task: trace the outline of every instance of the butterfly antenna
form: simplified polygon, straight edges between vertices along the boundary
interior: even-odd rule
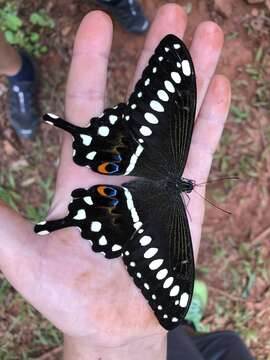
[[[198,192],[194,189],[192,190],[203,199],[216,208],[221,211],[229,215],[233,214],[232,213],[223,209],[219,207],[214,203],[212,202],[208,199],[204,197]]]
[[[195,182],[195,186],[199,186],[198,187],[206,184],[220,181],[231,180],[239,180],[239,177],[235,176],[233,177],[227,177],[216,179],[210,180],[206,182],[204,182],[197,184]]]

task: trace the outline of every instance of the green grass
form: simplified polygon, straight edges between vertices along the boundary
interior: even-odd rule
[[[1,174],[0,177],[0,199],[3,201],[13,209],[17,211],[18,211],[18,204],[21,198],[20,194],[16,193],[16,188],[15,179],[12,173],[7,173],[9,174]]]
[[[20,16],[20,5],[18,1],[10,1],[0,7],[0,29],[4,34],[6,39],[10,44],[18,46],[25,49],[30,53],[38,57],[48,52],[48,47],[44,43],[45,33],[44,29],[53,29],[55,25],[53,20],[44,9],[40,9],[34,12],[30,13],[27,21]]]

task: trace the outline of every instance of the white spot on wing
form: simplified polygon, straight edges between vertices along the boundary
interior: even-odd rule
[[[172,285],[173,281],[173,277],[170,277],[166,279],[163,285],[163,288],[168,288]]]
[[[135,152],[138,157],[139,157],[142,152],[144,148],[140,145],[139,145],[136,150],[136,152]]]
[[[98,241],[100,246],[101,245],[102,246],[107,245],[107,240],[105,236],[103,235]]]
[[[146,258],[150,258],[152,257],[157,253],[158,249],[156,248],[152,248],[148,249],[144,254],[145,259]]]
[[[181,82],[181,78],[179,74],[180,73],[174,72],[172,72],[171,75],[172,78],[175,83],[179,84]]]
[[[174,93],[175,91],[175,89],[172,83],[168,80],[167,79],[164,83],[164,84],[166,88],[169,92]]]
[[[137,230],[140,229],[141,225],[142,227],[142,222],[138,221],[140,222],[138,222],[134,224],[134,228]],[[140,231],[139,232],[140,234]]]
[[[118,118],[116,115],[110,115],[109,118],[109,122],[113,125],[114,125]]]
[[[89,146],[91,144],[92,138],[91,136],[83,134],[80,134],[80,136],[82,140],[84,145]]]
[[[150,84],[150,80],[151,79],[147,78],[144,83],[145,86],[148,86]]]
[[[109,128],[106,126],[102,126],[98,128],[98,133],[99,135],[104,137],[108,136],[109,132]]]
[[[139,144],[136,149],[135,154],[132,155],[130,159],[130,162],[128,166],[124,175],[128,175],[134,168],[138,159],[138,158],[142,152],[144,148]]]
[[[49,231],[45,230],[43,230],[37,233],[40,235],[45,235],[49,234]]]
[[[53,122],[49,121],[50,120],[45,120],[46,123],[53,126],[54,125]]]
[[[182,63],[182,70],[184,75],[189,76],[191,75],[191,70],[190,65],[188,60],[183,60]]]
[[[73,219],[78,220],[82,220],[86,218],[86,214],[84,209],[80,209],[77,213],[77,215],[73,217]]]
[[[140,133],[144,136],[149,136],[153,133],[152,132],[150,128],[146,126],[141,126],[140,130],[139,128]]]
[[[167,275],[168,274],[168,270],[166,269],[161,269],[163,270],[159,270],[156,276],[157,279],[160,280],[164,279]]]
[[[87,196],[83,198],[85,202],[89,205],[93,205],[93,202],[91,196]]]
[[[173,44],[173,45],[175,49],[179,49],[180,48],[180,44],[177,43]]]
[[[158,120],[156,116],[151,113],[147,112],[144,116],[147,121],[152,124],[158,124],[159,121]],[[151,103],[150,104],[151,106]]]
[[[180,307],[186,307],[189,299],[189,296],[186,292],[182,294],[180,298]]]
[[[171,289],[170,294],[171,297],[177,296],[180,290],[180,287],[177,285],[176,285]]]
[[[168,95],[164,90],[158,90],[157,94],[160,100],[161,99],[163,101],[167,101],[169,100],[169,96]]]
[[[145,236],[147,235],[143,236],[140,240],[140,244],[143,246],[147,246],[152,240],[153,239],[149,236]]]
[[[87,159],[92,160],[93,160],[96,154],[96,151],[91,151],[93,152],[88,153],[86,157]]]
[[[150,107],[154,110],[158,112],[164,112],[164,108],[158,101],[152,100],[150,103]]]
[[[102,224],[101,223],[97,221],[93,221],[91,224],[91,231],[95,232],[99,232],[101,228]]]
[[[123,247],[117,244],[115,244],[114,246],[113,244],[112,251],[114,252],[119,250]]]
[[[163,259],[155,259],[157,260],[153,260],[149,265],[149,267],[151,270],[155,270],[157,269],[161,266],[164,261]]]
[[[54,119],[59,119],[59,116],[56,115],[52,113],[48,113],[47,115]]]

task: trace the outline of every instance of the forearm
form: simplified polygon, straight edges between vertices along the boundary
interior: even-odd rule
[[[88,340],[75,339],[67,336],[64,337],[64,360],[120,360],[166,360],[167,342],[167,337],[163,335],[157,335],[142,339],[136,340],[134,342],[116,347],[105,347],[91,346]]]

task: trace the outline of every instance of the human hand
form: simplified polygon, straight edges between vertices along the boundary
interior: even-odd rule
[[[120,259],[107,260],[100,254],[92,252],[88,244],[74,228],[67,228],[42,237],[33,233],[33,225],[21,218],[5,206],[1,204],[0,233],[0,268],[13,286],[35,307],[66,335],[67,358],[76,347],[84,350],[87,354],[88,348],[97,349],[106,348],[121,349],[121,358],[125,358],[123,352],[132,352],[130,344],[134,344],[133,352],[138,353],[138,347],[146,352],[137,354],[138,358],[150,359],[153,355],[157,360],[164,349],[165,334],[138,288],[133,283]],[[199,25],[194,35],[190,50],[196,71],[198,92],[197,105],[197,118],[184,177],[201,182],[206,182],[211,165],[213,153],[219,140],[228,111],[230,99],[230,86],[228,80],[222,76],[214,74],[223,42],[223,34],[217,25],[211,22],[206,22]],[[66,119],[78,125],[86,125],[91,117],[100,115],[104,107],[106,80],[106,72],[112,37],[112,27],[110,19],[103,13],[95,11],[87,15],[82,22],[76,37],[66,93]],[[124,178],[102,176],[85,168],[77,166],[72,159],[72,140],[68,135],[64,135],[60,162],[54,199],[47,219],[55,219],[63,217],[66,213],[71,191],[77,188],[90,186],[100,183],[120,184]],[[172,33],[182,38],[186,27],[186,15],[178,5],[169,4],[160,8],[148,34],[129,92],[131,91],[159,42],[166,34]],[[204,203],[197,194],[192,193],[188,209],[191,217],[190,226],[195,258],[198,253],[204,209]],[[149,356],[146,354],[150,346]],[[202,195],[205,188],[201,188]]]

